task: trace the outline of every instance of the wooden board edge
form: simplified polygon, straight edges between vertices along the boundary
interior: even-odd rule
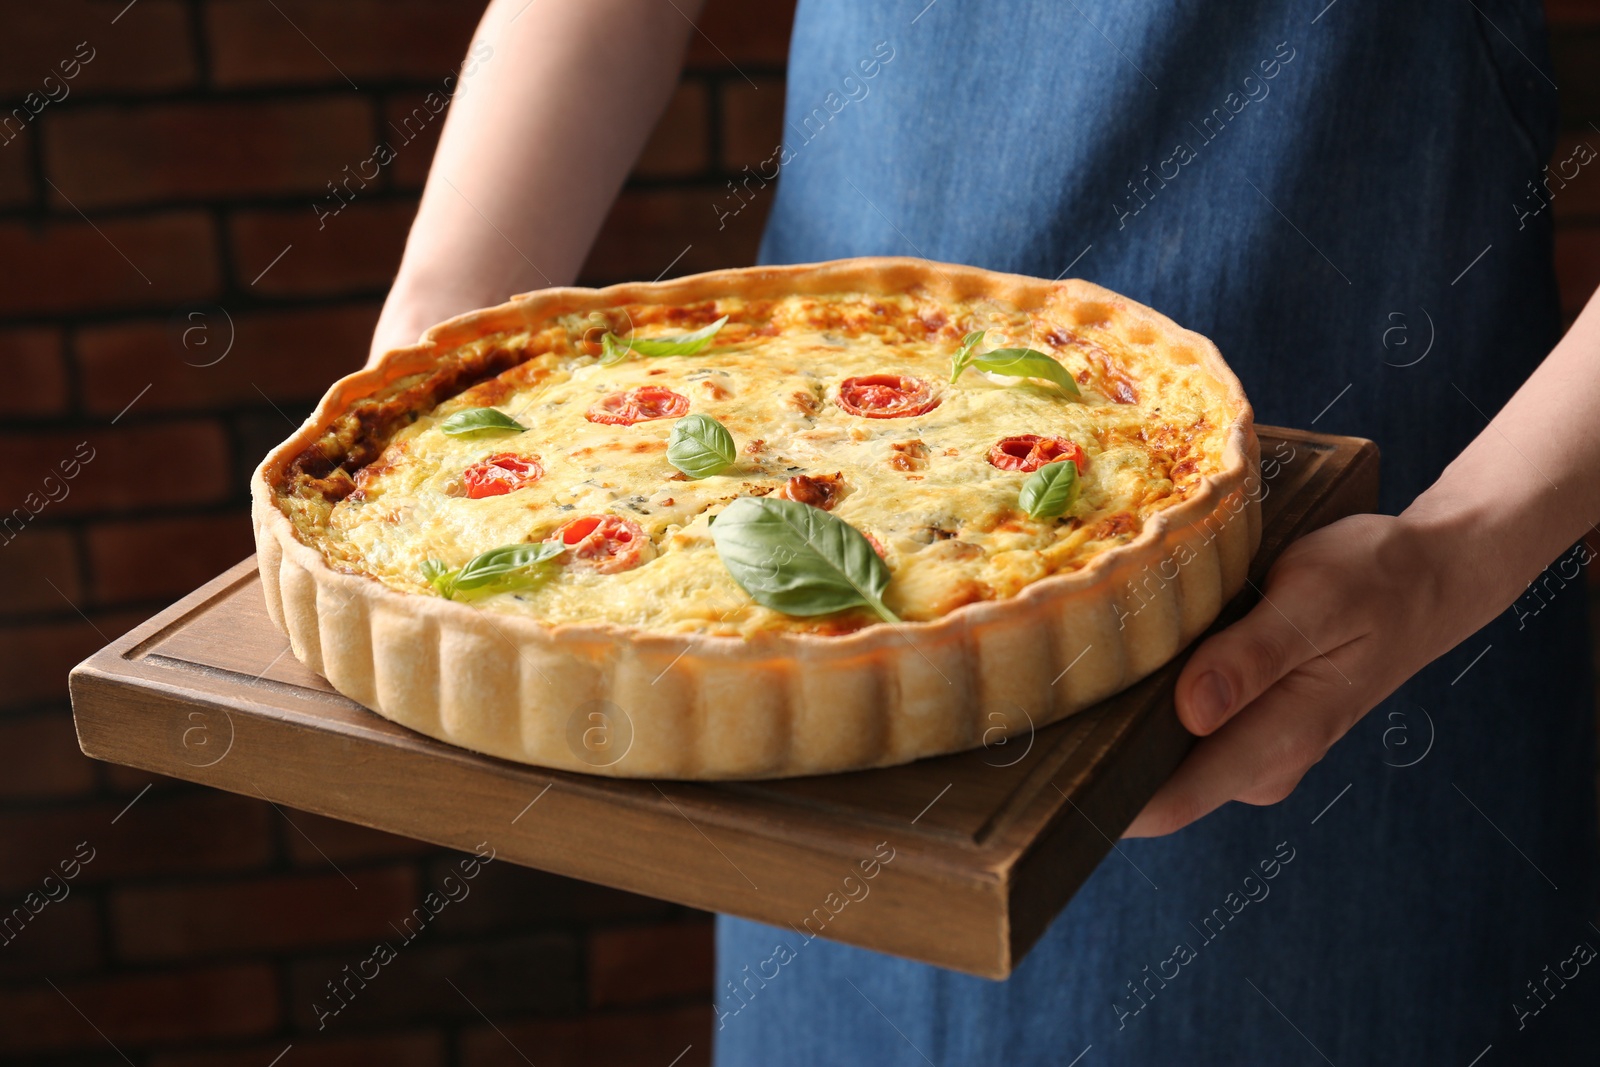
[[[474,803],[502,800],[508,822],[487,840],[509,862],[706,910],[719,911],[799,933],[819,925],[812,916],[831,913],[828,895],[849,896],[842,879],[873,852],[865,840],[833,841],[817,834],[786,838],[781,852],[767,857],[764,830],[717,820],[690,804],[694,818],[671,804],[634,806],[569,774],[529,797],[510,796],[518,768],[509,768],[505,783],[493,790],[469,754],[440,766],[435,752],[398,750],[376,735],[341,734],[332,742],[317,725],[286,718],[251,717],[234,740],[226,773],[184,761],[175,742],[205,703],[190,692],[182,705],[144,678],[87,662],[74,671],[74,715],[80,745],[89,756],[469,852],[485,838],[481,819],[439,821],[393,800],[403,787],[378,780],[339,784],[333,801],[326,783],[339,781],[341,768],[371,752],[387,761],[389,783],[413,781],[412,761],[426,761],[445,794],[475,796]],[[897,861],[884,865],[865,907],[844,910],[815,935],[989,978],[1003,977],[1005,890],[998,877],[964,869],[892,839]],[[571,827],[634,819],[632,839],[652,841],[649,858],[598,854],[573,838]],[[538,806],[516,810],[535,796],[541,805],[564,804],[575,807],[548,832],[536,818]],[[147,707],[136,744],[107,738],[128,729],[129,705]],[[289,749],[320,752],[320,761],[298,761],[291,776],[277,755]],[[756,883],[770,894],[811,883],[807,894],[776,907]],[[926,915],[946,915],[940,939],[927,939]],[[228,709],[220,700],[203,713],[217,723]],[[712,873],[711,882],[682,877],[697,866]],[[296,735],[316,734],[309,748],[296,743]],[[758,879],[742,891],[743,869]]]

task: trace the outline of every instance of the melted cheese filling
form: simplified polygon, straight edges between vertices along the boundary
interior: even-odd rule
[[[950,385],[951,358],[975,317],[968,308],[945,307],[931,330],[903,328],[927,301],[845,295],[789,298],[747,307],[740,300],[720,299],[697,323],[725,313],[754,328],[727,327],[703,353],[686,357],[639,357],[604,366],[580,348],[593,316],[564,318],[545,331],[493,338],[500,346],[539,345],[542,354],[424,413],[399,432],[328,517],[323,550],[340,565],[412,593],[435,595],[421,574],[425,559],[456,567],[492,547],[543,540],[574,517],[613,514],[638,522],[653,543],[654,558],[618,574],[556,563],[536,586],[475,600],[480,608],[529,614],[552,624],[606,622],[664,632],[747,635],[769,630],[844,633],[876,620],[862,609],[809,619],[788,616],[755,604],[722,566],[709,532],[713,515],[740,495],[777,493],[793,475],[843,475],[843,490],[830,511],[875,540],[891,570],[884,602],[904,620],[932,620],[966,603],[1006,597],[1053,573],[1073,570],[1137,533],[1148,515],[1177,501],[1220,462],[1221,430],[1228,422],[1221,389],[1199,366],[1164,365],[1104,329],[1050,327],[1018,314],[1015,329],[991,328],[979,350],[1017,344],[1048,351],[1083,383],[1081,400],[1034,380],[991,377],[971,368]],[[584,413],[607,394],[645,385],[665,387],[689,399],[689,410],[719,419],[739,445],[738,460],[720,475],[689,480],[668,463],[665,449],[675,418],[620,425],[591,422]],[[986,458],[998,439],[1022,433],[1069,438],[1089,457],[1075,505],[1060,519],[1032,520],[1017,507],[1025,472],[996,469]],[[837,403],[842,379],[884,373],[915,376],[933,387],[938,406],[913,418],[876,419],[851,415]],[[471,500],[462,492],[462,471],[485,457],[507,452],[537,459],[545,472],[534,484],[503,495]],[[529,429],[454,436],[439,429],[448,415],[477,406],[494,406]],[[1128,404],[1126,390],[1104,378],[1107,364],[1130,378],[1140,399]],[[637,328],[639,337],[685,332],[659,323]],[[865,309],[888,306],[890,325],[879,326]]]

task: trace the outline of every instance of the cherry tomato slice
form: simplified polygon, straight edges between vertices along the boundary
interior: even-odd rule
[[[1002,470],[1032,472],[1052,462],[1072,460],[1081,474],[1086,471],[1087,457],[1080,447],[1068,439],[1026,434],[1003,438],[990,448],[987,459],[990,464]]]
[[[840,384],[838,398],[840,406],[849,414],[861,417],[882,419],[911,417],[923,414],[938,406],[940,402],[927,382],[912,377],[890,374],[878,374],[844,379]]]
[[[842,472],[829,475],[808,476],[803,474],[791,477],[778,494],[780,498],[805,504],[824,510],[831,510],[843,492],[844,484]]]
[[[506,494],[531,484],[543,476],[544,470],[536,457],[527,457],[509,453],[499,453],[480,461],[463,471],[462,480],[468,497],[476,499]]]
[[[572,520],[557,530],[549,540],[566,546],[570,563],[589,567],[600,573],[614,573],[630,569],[652,559],[655,553],[652,543],[641,527],[631,520],[613,515],[591,515]]]
[[[616,425],[630,425],[638,422],[681,417],[689,411],[689,399],[667,388],[650,385],[611,394],[594,404],[586,413],[586,418],[591,422]]]

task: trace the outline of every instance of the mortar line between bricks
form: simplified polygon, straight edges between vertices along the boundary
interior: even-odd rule
[[[173,105],[284,102],[300,102],[310,99],[360,99],[357,95],[330,77],[328,81],[277,82],[251,85],[219,86],[203,83],[178,88],[144,89],[135,88],[82,92],[74,90],[71,97],[51,106],[51,110],[78,111],[99,108],[121,108],[127,105]],[[438,90],[444,77],[453,75],[456,71],[442,67],[438,75],[384,82],[369,82],[367,89],[357,91],[363,95],[387,92],[425,93]],[[0,95],[0,110],[24,106],[25,94],[14,96]]]
[[[263,210],[308,207],[320,195],[317,189],[302,188],[283,191],[241,190],[232,192],[196,193],[185,196],[154,196],[138,200],[90,205],[111,221],[175,212],[193,213],[212,208]],[[37,222],[41,214],[47,216],[45,221],[69,219],[74,217],[67,211],[39,210],[23,206],[0,208],[0,221]],[[401,186],[391,190],[362,191],[361,202],[394,202],[400,200],[417,201],[422,187]],[[666,179],[647,178],[640,181],[657,181]],[[327,194],[324,190],[319,197],[325,198]]]
[[[42,123],[33,123],[30,128],[33,134],[23,146],[29,155],[28,173],[31,184],[31,207],[24,206],[17,209],[18,213],[29,219],[48,213],[50,207],[48,194],[45,189],[46,171],[44,164],[45,146],[45,131]],[[7,115],[19,106],[25,106],[20,99],[0,104]]]
[[[295,1000],[295,986],[292,973],[294,965],[301,957],[292,953],[286,953],[271,958],[270,962],[273,972],[274,983],[277,987],[281,1005],[280,1014],[274,1032],[277,1036],[286,1039],[294,1034],[293,1021],[294,1012],[292,1006]]]
[[[78,621],[77,617],[62,611],[39,611],[30,613],[10,614],[0,619],[0,628],[30,628],[36,626],[44,626],[59,625],[63,623],[72,624]],[[119,606],[115,609],[119,614],[124,613],[125,609]],[[126,614],[135,614],[138,609],[126,610]],[[164,604],[170,605],[170,601],[163,601]]]
[[[280,102],[292,102],[315,98],[358,99],[355,95],[332,78],[325,81],[278,82],[248,85],[223,86],[214,84],[208,62],[206,71],[198,72],[195,84],[181,87],[153,89],[130,88],[99,90],[81,93],[75,89],[71,99],[52,106],[64,113],[97,108],[120,108],[130,104],[145,105]],[[369,81],[366,89],[356,91],[365,95],[437,92],[444,77],[455,75],[455,69],[442,67],[437,75],[408,77],[385,81]],[[691,63],[683,68],[683,77],[738,77],[731,68]],[[784,66],[752,65],[744,69],[754,77],[784,81],[786,76]],[[0,95],[0,111],[23,106],[25,94],[14,96]],[[210,59],[203,34],[197,34],[197,52]],[[1570,126],[1562,126],[1559,132],[1566,133],[1583,128],[1583,119],[1578,119]]]
[[[692,63],[686,62],[682,72],[686,75],[715,76],[733,77],[739,76],[741,72],[731,66],[722,66],[703,63]],[[748,75],[786,79],[786,66],[754,64],[745,67],[743,73]]]
[[[247,448],[246,443],[249,439],[249,432],[244,421],[249,416],[227,417],[224,423],[224,434],[230,454],[236,465],[240,458],[256,451],[259,446]],[[250,467],[243,471],[244,483],[234,488],[238,498],[226,514],[238,514],[241,508],[249,515],[250,479],[254,464],[260,461],[261,456],[254,456],[250,461]],[[265,413],[258,410],[255,414],[265,417]],[[241,473],[235,466],[235,474]]]
[[[212,85],[213,73],[209,46],[202,4],[203,0],[188,0],[187,9],[191,51],[196,67],[196,80],[199,85],[208,88]]]
[[[308,861],[296,861],[274,857],[263,866],[185,872],[176,886],[183,891],[222,891],[259,886],[264,883],[322,880],[337,881],[338,875]],[[175,880],[170,873],[154,872],[121,875],[100,886],[120,895],[126,891],[144,894],[159,894],[175,890]],[[411,869],[411,860],[393,859],[369,859],[350,867],[354,872],[382,877],[398,869]],[[175,786],[165,791],[157,803],[166,803],[178,799],[204,799],[217,792],[213,787],[179,788]],[[195,950],[194,959],[206,964],[225,963],[236,958],[237,949],[230,947]],[[293,962],[306,945],[260,949],[265,957]],[[326,944],[321,947],[331,950],[342,944],[359,946],[366,937],[359,935],[351,941]],[[260,802],[259,798],[240,793],[226,793],[229,799]],[[48,806],[58,811],[64,806],[55,801]]]
[[[704,118],[707,124],[707,163],[698,173],[705,176],[705,180],[710,181],[711,172],[720,165],[725,150],[722,125],[724,116],[722,79],[708,76],[696,76],[704,91],[706,102]]]
[[[229,223],[233,212],[224,204],[214,204],[208,210],[216,235],[215,251],[217,262],[221,299],[237,305],[242,295],[247,302],[261,298],[251,290],[240,286],[234,263],[236,252]]]
[[[285,193],[241,192],[204,193],[186,196],[153,197],[135,202],[91,204],[101,221],[118,222],[219,210],[231,212],[310,209],[319,196],[318,191],[310,188]],[[626,199],[628,193],[718,191],[716,183],[746,176],[744,168],[719,164],[686,175],[630,175],[618,199]],[[55,210],[47,204],[40,208],[17,206],[0,209],[0,223],[32,224],[69,222],[80,216],[66,210]],[[365,191],[351,206],[419,201],[422,187],[398,186]]]
[[[123,963],[122,954],[112,935],[114,924],[111,901],[112,890],[107,883],[84,888],[91,894],[90,899],[93,911],[93,924],[97,927],[94,932],[103,948],[104,956],[101,966],[89,973],[102,972],[116,968]]]
[[[11,722],[34,717],[71,715],[70,703],[65,693],[58,699],[33,700],[7,705],[0,705],[0,723]],[[81,799],[81,797],[64,798],[56,797],[23,798],[18,797],[5,800],[7,810],[26,808],[30,810],[35,806],[42,808],[59,807],[64,799]]]
[[[744,70],[738,66],[708,34],[701,27],[695,19],[691,18],[685,13],[671,0],[666,1],[689,23],[693,31],[698,34],[717,51],[727,64],[755,89],[759,92],[759,88]]]
[[[249,502],[247,494],[225,500],[184,505],[156,506],[146,509],[120,509],[114,512],[98,512],[75,516],[65,520],[41,521],[30,525],[22,536],[31,531],[71,534],[96,526],[159,521],[163,519],[220,518],[248,519]],[[110,605],[94,604],[97,611],[109,606],[120,610],[125,603],[135,610],[149,610],[153,613],[171,602],[148,597],[143,600],[120,602]],[[23,616],[32,616],[33,612],[0,612],[0,625]],[[251,409],[250,414],[263,414],[265,409]],[[4,543],[0,543],[0,552],[5,548]]]
[[[153,522],[162,518],[215,518],[236,515],[241,518],[250,518],[250,500],[230,498],[225,501],[196,501],[186,504],[175,502],[169,506],[131,507],[107,507],[86,515],[76,515],[68,520],[54,520],[29,526],[28,530],[70,531],[110,523]],[[160,601],[149,599],[128,602],[131,606],[157,611],[170,605],[171,601]],[[266,408],[251,408],[250,414],[266,414]],[[0,611],[0,623],[11,615]],[[93,605],[97,610],[111,605]],[[28,532],[23,530],[19,537],[26,537]]]
[[[353,290],[346,293],[327,295],[308,295],[289,298],[246,298],[245,293],[223,293],[220,297],[230,305],[230,311],[245,315],[256,313],[286,314],[300,312],[351,310],[377,311],[385,294],[377,290]],[[169,320],[172,312],[172,305],[147,305],[108,310],[91,310],[40,315],[0,317],[0,326],[7,328],[83,328],[134,325],[156,325]],[[8,421],[33,421],[59,423],[67,420],[61,415],[35,416],[7,416]],[[210,300],[181,301],[180,307]],[[83,412],[81,417],[93,419],[99,415]],[[204,411],[209,414],[219,409],[205,406]],[[307,399],[312,406],[316,401]]]
[[[67,382],[67,418],[82,418],[85,411],[85,395],[83,387],[83,375],[80,356],[78,351],[76,322],[69,320],[59,323],[61,338],[61,354]],[[59,422],[64,421],[58,417],[51,421]]]
[[[439,1034],[443,1047],[444,1058],[442,1067],[461,1067],[462,1061],[461,1047],[466,1027],[464,1023],[445,1021],[435,1022],[435,1032]]]

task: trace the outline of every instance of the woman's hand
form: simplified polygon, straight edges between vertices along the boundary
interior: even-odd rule
[[[428,328],[470,310],[499,303],[509,294],[498,290],[491,283],[475,284],[474,271],[469,267],[462,270],[460,280],[468,284],[457,286],[447,286],[435,283],[419,283],[413,274],[403,271],[396,279],[387,297],[371,341],[367,365],[373,366],[388,352],[396,348],[414,345]]]
[[[472,306],[455,301],[445,302],[430,300],[409,290],[401,279],[392,287],[382,310],[371,341],[367,365],[372,367],[390,350],[415,344],[426,329]],[[484,301],[485,304],[492,302],[492,298]]]
[[[1450,586],[1461,561],[1450,557],[1452,535],[1401,517],[1362,515],[1342,519],[1288,546],[1268,576],[1262,601],[1241,621],[1203,642],[1186,665],[1177,685],[1177,711],[1184,726],[1203,739],[1127,830],[1127,836],[1156,836],[1176,831],[1231,800],[1270,805],[1287,797],[1303,776],[1357,721],[1419,669],[1454,645],[1499,609],[1487,600],[1473,611]]]
[[[1266,579],[1263,600],[1244,619],[1204,642],[1185,666],[1175,691],[1179,718],[1201,741],[1126,831],[1129,837],[1172,833],[1231,800],[1270,805],[1288,796],[1309,768],[1368,711],[1416,672],[1504,611],[1551,560],[1600,522],[1600,296],[1593,296],[1570,330],[1492,421],[1401,516],[1354,515],[1289,545]],[[1482,412],[1460,385],[1438,386],[1439,403],[1460,403],[1462,414]]]

